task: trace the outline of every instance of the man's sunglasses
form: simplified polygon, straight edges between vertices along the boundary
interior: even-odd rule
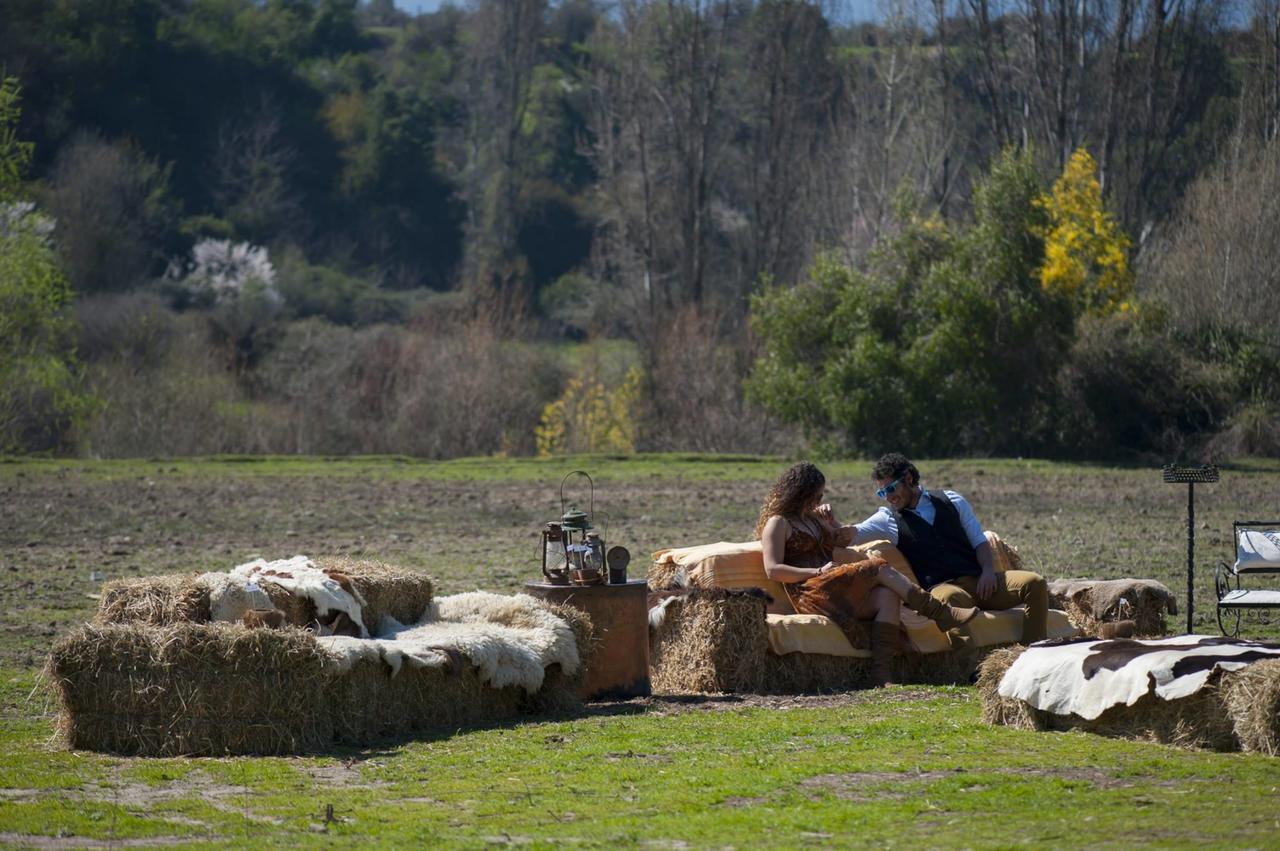
[[[884,500],[890,495],[894,493],[902,482],[902,477],[893,481],[881,488],[877,489],[876,494],[879,499]]]

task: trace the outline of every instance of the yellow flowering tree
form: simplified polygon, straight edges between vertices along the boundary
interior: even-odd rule
[[[631,453],[635,451],[637,436],[636,406],[639,399],[642,372],[634,366],[628,371],[621,384],[611,390],[597,378],[582,370],[569,381],[563,394],[544,408],[540,423],[534,430],[538,455],[542,457],[571,453]]]
[[[1081,312],[1107,314],[1131,309],[1133,274],[1126,259],[1130,241],[1104,206],[1095,160],[1082,148],[1075,151],[1049,193],[1040,197],[1035,203],[1047,213],[1048,223],[1036,233],[1044,240],[1044,260],[1038,271],[1041,286],[1049,293],[1068,297]]]

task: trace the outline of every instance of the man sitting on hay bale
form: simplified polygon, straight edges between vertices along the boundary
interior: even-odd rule
[[[894,543],[911,564],[921,585],[935,598],[956,608],[1007,609],[1020,605],[1025,606],[1021,641],[1024,645],[1047,638],[1048,589],[1044,577],[1027,570],[995,571],[991,546],[969,503],[953,490],[934,495],[921,486],[919,472],[913,463],[900,453],[888,453],[877,462],[872,471],[877,496],[888,504],[861,523],[839,527],[842,539],[855,545],[881,539]],[[836,525],[828,506],[825,514],[831,525]]]

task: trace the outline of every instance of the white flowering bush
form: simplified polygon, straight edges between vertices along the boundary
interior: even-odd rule
[[[14,201],[0,204],[0,240],[21,236],[35,237],[44,246],[50,245],[55,227],[55,220],[50,216],[37,212],[35,203],[30,201]]]
[[[245,242],[235,243],[231,241],[205,238],[196,243],[192,250],[190,260],[171,262],[167,275],[170,279],[181,283],[194,298],[221,305],[249,295],[277,306],[283,301],[275,285],[276,271],[265,248]]]

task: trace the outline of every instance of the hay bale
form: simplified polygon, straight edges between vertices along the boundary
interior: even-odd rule
[[[661,625],[650,632],[651,682],[656,693],[739,693],[786,694],[841,691],[871,686],[871,662],[865,658],[806,653],[774,654],[769,647],[764,597],[759,594],[696,589],[669,602]],[[987,649],[962,648],[945,653],[923,655],[908,650],[895,660],[894,677],[897,682],[940,684],[967,683]]]
[[[647,587],[651,590],[666,590],[670,588],[688,587],[689,583],[687,569],[673,562],[653,562],[650,567],[646,576]]]
[[[344,557],[321,557],[312,560],[320,569],[336,571],[347,575],[365,602],[362,613],[365,624],[371,630],[375,630],[383,615],[387,615],[404,624],[410,624],[419,620],[433,599],[433,581],[423,573],[370,560],[357,560]]]
[[[164,575],[110,581],[104,586],[95,621],[100,624],[116,624],[129,623],[159,626],[183,622],[207,622],[211,619],[209,589],[198,582],[198,573],[182,575]]]
[[[210,589],[199,581],[199,573],[112,581],[105,586],[95,621],[99,623],[140,623],[160,626],[188,622],[207,623],[211,620]],[[343,557],[324,557],[313,560],[322,569],[345,573],[365,601],[362,614],[366,627],[374,631],[383,615],[389,615],[402,623],[415,623],[433,600],[432,580],[422,573],[368,560],[355,560]],[[307,626],[316,619],[315,607],[311,600],[291,594],[273,583],[263,581],[261,586],[276,608],[283,612],[287,623],[296,626]]]
[[[54,646],[45,673],[61,707],[57,726],[59,736],[69,748],[153,756],[296,753],[326,748],[333,737],[333,724],[323,701],[327,658],[311,634],[301,630],[251,630],[237,625],[185,623],[157,626],[140,623],[87,625],[62,639]]]
[[[1224,674],[1221,688],[1227,709],[1232,719],[1234,731],[1244,750],[1280,757],[1280,660],[1266,660],[1253,663],[1242,669]]]
[[[1001,725],[1030,730],[1042,729],[1036,711],[1024,702],[999,695],[998,690],[999,684],[1005,673],[1017,658],[1025,651],[1025,647],[1015,646],[996,650],[990,653],[978,668],[977,689],[982,703],[982,720],[989,725]]]
[[[1162,584],[1151,580],[1124,579],[1120,580],[1060,579],[1049,582],[1049,607],[1065,610],[1070,621],[1087,636],[1097,636],[1099,624],[1131,619],[1135,621],[1135,638],[1153,638],[1166,637],[1169,633],[1165,618],[1166,614],[1176,614],[1176,599],[1171,591]]]
[[[668,603],[662,625],[650,631],[650,655],[651,685],[654,691],[672,693],[711,693],[760,691],[765,684],[769,652],[764,597],[755,595],[712,590],[695,590]]]
[[[980,668],[978,684],[984,722],[1030,730],[1081,731],[1102,735],[1222,751],[1251,750],[1266,752],[1268,734],[1273,748],[1277,729],[1277,703],[1280,699],[1280,662],[1256,663],[1238,672],[1216,672],[1196,694],[1175,700],[1166,700],[1153,694],[1146,695],[1130,706],[1113,706],[1092,721],[1073,714],[1061,715],[1037,709],[1022,701],[1000,696],[998,690],[1000,679],[1025,648],[1010,648],[990,655]],[[1264,708],[1248,717],[1250,696],[1268,692],[1272,701],[1269,719]],[[1232,680],[1239,682],[1243,675],[1251,675],[1236,689],[1233,701]],[[1252,731],[1248,738],[1238,730],[1243,726]],[[1261,666],[1273,666],[1270,671],[1252,672]]]
[[[149,756],[274,755],[325,750],[336,741],[363,746],[427,730],[476,725],[525,715],[569,712],[582,707],[576,693],[582,674],[566,675],[557,664],[548,668],[541,688],[533,695],[516,686],[497,689],[484,684],[476,668],[465,663],[457,669],[404,666],[396,677],[381,661],[363,661],[343,672],[310,632],[294,628],[281,630],[249,629],[237,624],[178,623],[160,627],[136,623],[87,625],[55,645],[45,673],[61,707],[57,727],[62,742],[70,748]],[[590,635],[590,621],[567,612],[576,637]]]

